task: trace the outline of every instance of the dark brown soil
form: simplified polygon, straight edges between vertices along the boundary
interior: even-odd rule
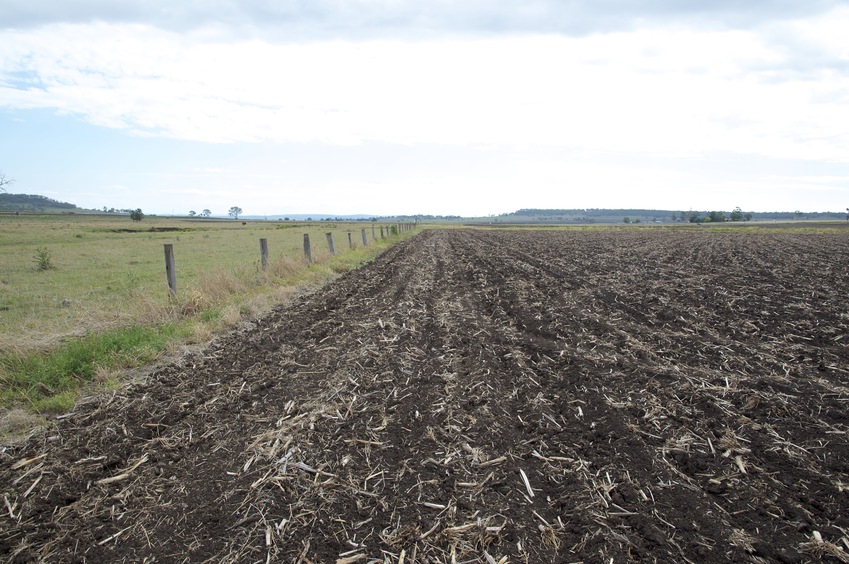
[[[0,560],[67,562],[624,562],[849,562],[849,235],[843,230],[826,233],[685,230],[491,231],[428,231],[389,250],[375,262],[195,354],[157,370],[147,382],[85,404],[27,445],[3,447],[0,456]]]

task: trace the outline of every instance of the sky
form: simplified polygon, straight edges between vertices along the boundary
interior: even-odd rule
[[[0,4],[0,171],[17,182],[8,191],[43,195],[88,208],[142,208],[146,213],[180,214],[207,209],[222,217],[235,205],[247,215],[308,214],[416,214],[484,216],[529,208],[635,208],[677,210],[842,211],[849,201],[849,1],[825,0],[419,0],[3,0]]]

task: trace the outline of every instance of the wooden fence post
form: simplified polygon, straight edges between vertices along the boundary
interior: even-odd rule
[[[327,242],[328,242],[329,249],[332,255],[336,255],[335,250],[334,244],[333,237],[331,232],[327,232],[329,233],[326,233]]]
[[[304,250],[304,254],[310,264],[312,261],[311,250],[309,234],[304,234],[304,241],[303,246]]]
[[[361,229],[361,234],[364,247],[365,246],[367,246],[367,240],[366,229],[364,228]]]
[[[371,228],[372,236],[372,240],[375,240],[376,242],[375,225],[372,225]]]
[[[267,270],[269,262],[268,255],[268,246],[266,238],[260,238],[260,246],[261,260],[262,270]]]
[[[177,297],[176,275],[175,268],[175,261],[173,249],[173,244],[164,244],[165,259],[166,265],[166,273],[169,290],[170,299],[176,299]]]
[[[352,232],[351,234],[350,230],[347,234],[348,236],[349,248],[353,248]]]
[[[384,233],[384,228],[381,224],[380,229],[381,239],[383,239],[385,238]]]

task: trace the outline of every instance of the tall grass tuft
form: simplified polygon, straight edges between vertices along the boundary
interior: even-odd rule
[[[282,279],[291,279],[298,278],[307,267],[306,259],[302,256],[293,257],[293,256],[282,254],[272,261],[270,261],[267,274]]]
[[[248,290],[250,286],[243,272],[216,269],[211,271],[200,273],[194,288],[190,294],[189,301],[196,312],[219,306],[232,296],[242,294]]]

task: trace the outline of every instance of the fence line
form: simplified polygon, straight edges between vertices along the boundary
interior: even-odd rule
[[[164,247],[167,280],[170,299],[177,299],[176,264],[173,245],[167,242]],[[397,235],[414,230],[417,224],[407,223],[398,223],[389,228],[389,226],[380,225],[380,235],[383,240],[392,235]],[[269,265],[269,247],[267,238],[260,238],[260,261],[262,270],[267,270]],[[312,250],[309,233],[305,233],[303,237],[303,250],[305,258],[309,263],[313,262]],[[332,232],[327,232],[326,237],[329,250],[334,257],[336,252]],[[364,247],[368,246],[368,241],[366,228],[361,228],[361,234],[362,242]],[[352,232],[348,230],[349,249],[354,247]],[[372,239],[376,241],[376,227],[372,224]]]

